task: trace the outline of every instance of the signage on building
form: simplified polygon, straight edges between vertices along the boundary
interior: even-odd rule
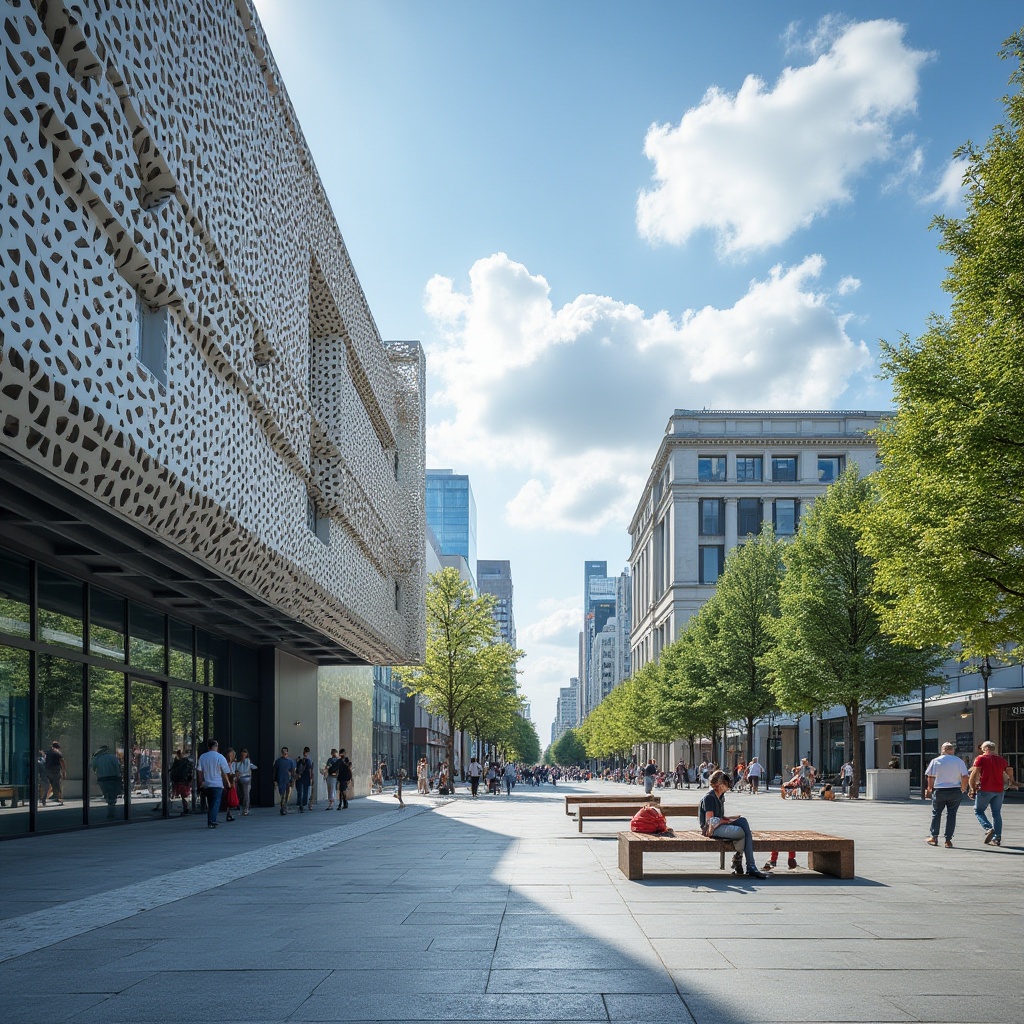
[[[1006,707],[1005,710],[1008,716],[1012,718],[1024,718],[1024,704],[1014,704]]]
[[[974,749],[973,731],[966,732],[956,732],[956,753],[958,756],[971,755]]]

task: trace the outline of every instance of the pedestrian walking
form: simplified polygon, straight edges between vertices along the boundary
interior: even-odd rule
[[[353,779],[353,773],[351,763],[347,756],[339,756],[338,781],[338,791],[339,803],[337,810],[348,809],[348,799],[347,790]]]
[[[840,767],[840,781],[844,796],[848,795],[850,787],[853,781],[853,766],[852,761],[848,760]]]
[[[235,820],[231,812],[239,808],[240,803],[236,786],[237,774],[237,759],[234,749],[229,747],[226,757],[228,764],[228,771],[224,794],[224,799],[226,810],[226,820],[230,822]]]
[[[471,788],[471,794],[474,799],[478,798],[478,793],[479,785],[483,770],[481,765],[476,755],[474,755],[471,760],[468,771]]]
[[[249,751],[243,747],[239,752],[235,784],[238,794],[240,808],[243,816],[249,815],[252,778],[252,772],[258,768],[249,757]]]
[[[287,814],[287,806],[295,776],[296,762],[289,757],[289,747],[282,747],[280,756],[273,763],[273,770],[275,782],[279,795],[279,808],[281,816]]]
[[[996,753],[996,744],[990,740],[981,744],[982,753],[975,760],[969,775],[969,792],[974,798],[975,815],[984,832],[984,844],[1001,846],[1002,818],[1001,812],[1005,789],[1013,785],[1013,772],[1007,761]],[[991,811],[992,821],[988,819],[987,811]]]
[[[649,758],[647,765],[643,768],[644,787],[646,795],[650,795],[654,789],[655,780],[659,770],[654,758]]]
[[[200,756],[197,767],[201,787],[205,797],[207,812],[207,824],[209,829],[215,829],[219,826],[218,817],[228,777],[228,761],[219,751],[218,740],[210,738],[207,742],[207,750]]]
[[[765,774],[765,770],[759,761],[757,756],[751,758],[746,774],[748,784],[752,795],[757,795],[760,788],[760,783]]]
[[[302,754],[295,762],[295,785],[297,800],[297,806],[300,813],[304,813],[309,802],[313,776],[313,762],[310,756],[310,748],[305,746]]]
[[[926,783],[925,798],[931,798],[932,811],[930,833],[926,841],[930,846],[937,846],[941,821],[944,809],[946,816],[944,842],[945,848],[951,848],[955,829],[957,812],[964,793],[968,789],[969,772],[965,762],[955,754],[955,745],[951,742],[943,742],[940,756],[933,759],[926,768]]]
[[[417,783],[417,793],[420,795],[429,795],[430,791],[429,774],[429,766],[426,756],[419,758],[416,769]]]
[[[67,776],[66,764],[58,741],[52,741],[50,750],[45,754],[44,765],[46,779],[50,790],[49,795],[59,805],[63,805],[63,782]],[[46,804],[46,796],[41,803]]]
[[[332,748],[329,757],[326,761],[322,772],[324,776],[327,788],[328,802],[327,811],[333,810],[337,791],[339,762],[338,752],[336,748]]]
[[[511,792],[515,785],[517,780],[517,771],[516,766],[513,762],[509,762],[505,765],[503,773],[507,796],[511,797]]]
[[[108,745],[103,744],[96,750],[91,761],[91,766],[96,776],[103,798],[107,805],[107,819],[112,821],[116,816],[115,806],[122,789],[122,770],[120,761],[115,754],[110,751]]]
[[[189,803],[191,798],[194,773],[194,766],[190,758],[188,758],[179,747],[175,752],[169,772],[170,781],[172,786],[172,798],[180,798],[182,807],[181,817],[190,813]]]

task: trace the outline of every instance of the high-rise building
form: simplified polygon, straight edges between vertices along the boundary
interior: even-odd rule
[[[615,621],[616,625],[616,643],[617,665],[615,686],[631,676],[632,590],[632,581],[627,567],[616,579],[615,599],[616,603]]]
[[[468,475],[454,473],[452,469],[426,469],[425,519],[439,542],[441,554],[445,556],[458,556],[465,560],[470,574],[475,574],[477,566],[477,510]]]
[[[501,639],[515,649],[517,645],[515,621],[513,607],[513,584],[509,560],[480,560],[476,563],[477,583],[480,594],[491,594],[495,600],[493,614],[500,631]]]
[[[575,727],[577,723],[576,701],[577,691],[577,678],[571,678],[569,687],[560,688],[556,704],[555,718],[552,724],[551,741],[554,742],[570,729]]]

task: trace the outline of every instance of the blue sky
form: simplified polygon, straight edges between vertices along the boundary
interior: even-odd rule
[[[383,338],[420,339],[428,358],[428,465],[470,473],[479,511],[479,557],[511,559],[524,686],[542,742],[546,744],[558,689],[575,673],[584,559],[606,559],[613,574],[629,562],[628,523],[673,408],[886,408],[891,395],[877,375],[878,339],[922,334],[928,314],[948,308],[941,286],[946,260],[929,225],[934,214],[962,212],[954,149],[968,139],[982,144],[1001,117],[1010,66],[996,57],[1001,42],[1024,23],[1018,4],[929,2],[888,4],[615,2],[430,3],[411,0],[255,0],[261,19]]]

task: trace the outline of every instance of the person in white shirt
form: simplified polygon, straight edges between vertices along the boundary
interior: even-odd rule
[[[930,835],[926,841],[929,845],[937,846],[943,809],[946,813],[945,834],[945,847],[951,849],[957,813],[962,797],[968,786],[969,771],[964,761],[955,754],[955,745],[949,741],[941,745],[941,755],[931,761],[926,770],[926,783],[925,798],[930,797],[932,802],[932,813]]]
[[[218,743],[214,738],[207,741],[207,751],[199,757],[197,768],[202,774],[202,786],[206,792],[208,828],[213,829],[217,828],[219,811],[226,785],[229,768],[227,760],[218,750]]]
[[[763,768],[757,757],[753,757],[747,768],[747,778],[752,795],[757,795],[759,789],[759,785],[763,772]]]
[[[840,768],[840,780],[844,795],[847,795],[850,786],[853,780],[853,763],[848,759]]]
[[[478,797],[478,792],[479,784],[483,769],[477,757],[474,755],[470,763],[468,771],[471,785],[471,792],[474,799]]]

